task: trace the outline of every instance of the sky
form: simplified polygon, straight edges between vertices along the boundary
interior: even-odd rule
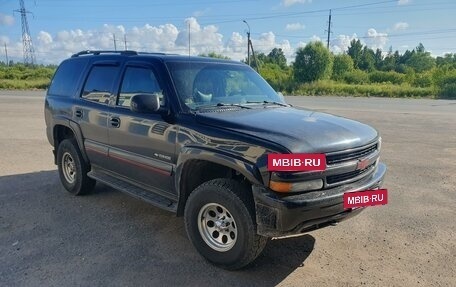
[[[413,49],[420,43],[435,56],[456,52],[456,1],[400,0],[385,1],[375,0],[218,0],[132,0],[128,1],[110,0],[24,0],[30,33],[37,62],[41,64],[56,64],[76,52],[89,49],[116,50],[128,49],[142,51],[198,55],[211,52],[222,54],[236,60],[246,59],[247,53],[247,33],[249,29],[255,52],[269,53],[273,48],[282,48],[290,64],[293,60],[297,49],[312,41],[322,41],[326,44],[330,9],[331,19],[330,48],[335,54],[346,51],[351,39],[358,39],[373,50],[378,48],[387,53],[390,48],[402,52]],[[23,61],[21,14],[13,11],[20,8],[19,0],[0,0],[0,61],[6,60],[5,45],[10,60]]]

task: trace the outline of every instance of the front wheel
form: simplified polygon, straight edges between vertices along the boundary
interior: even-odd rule
[[[188,235],[192,243],[199,253],[210,262],[220,267],[231,270],[239,269],[247,265],[257,258],[266,245],[268,238],[256,235],[256,229],[253,199],[248,189],[236,181],[229,179],[215,179],[202,184],[192,192],[187,201],[185,209],[185,223]]]

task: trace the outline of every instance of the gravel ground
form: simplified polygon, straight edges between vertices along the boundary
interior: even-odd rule
[[[59,181],[45,133],[43,114],[43,92],[24,92],[0,91],[0,286],[134,286],[171,285],[206,286],[213,285],[270,286],[456,286],[456,106],[455,101],[364,98],[321,97],[286,97],[290,103],[355,119],[372,125],[381,132],[383,139],[382,159],[389,167],[384,187],[389,189],[389,205],[369,208],[352,220],[298,237],[271,241],[254,265],[244,271],[228,272],[214,267],[203,260],[192,247],[186,236],[182,219],[100,184],[96,187],[95,192],[87,196],[74,197],[65,192]]]

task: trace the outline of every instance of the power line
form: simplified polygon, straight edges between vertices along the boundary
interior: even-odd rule
[[[24,64],[29,64],[33,66],[35,63],[35,58],[34,49],[30,32],[27,19],[27,13],[31,13],[25,9],[25,7],[24,0],[20,0],[20,9],[15,10],[13,11],[18,12],[21,14],[22,34],[23,50]]]

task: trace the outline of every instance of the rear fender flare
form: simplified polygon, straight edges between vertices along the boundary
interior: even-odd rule
[[[64,126],[72,130],[84,160],[87,163],[89,163],[89,160],[85,150],[84,141],[83,135],[78,123],[75,122],[67,118],[61,117],[57,117],[55,118],[54,119],[54,126],[59,125]],[[54,137],[54,146],[55,150],[57,150],[58,146],[56,146],[56,140]],[[55,136],[54,132],[53,131],[54,136]]]

